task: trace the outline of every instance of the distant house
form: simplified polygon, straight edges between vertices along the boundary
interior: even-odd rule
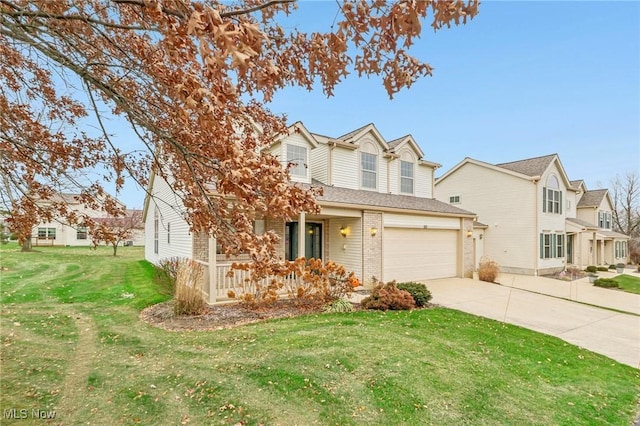
[[[500,263],[503,271],[524,274],[547,274],[559,271],[571,265],[579,266],[613,264],[628,261],[628,236],[612,231],[613,206],[607,189],[588,190],[582,180],[570,181],[557,154],[498,164],[490,164],[467,157],[437,180],[435,186],[436,198],[457,207],[473,211],[479,215],[474,232],[475,252],[488,255]]]
[[[103,221],[109,219],[105,212],[89,208],[85,204],[81,202],[78,194],[66,193],[60,193],[53,196],[50,200],[39,202],[44,208],[52,203],[63,202],[70,210],[74,211],[79,219],[77,223],[70,223],[65,219],[61,217],[56,217],[48,222],[42,222],[38,224],[33,228],[32,237],[32,246],[90,246],[94,245],[86,225],[81,218],[86,217]],[[141,222],[140,226],[135,229],[132,236],[131,241],[133,245],[144,245],[144,228]],[[133,214],[134,210],[126,210],[128,215]],[[124,204],[119,204],[124,208]]]
[[[411,135],[390,141],[385,140],[372,123],[337,138],[309,132],[300,121],[291,126],[289,135],[275,139],[268,151],[282,160],[283,164],[292,163],[291,180],[323,187],[324,193],[317,200],[322,210],[317,215],[301,214],[296,220],[289,222],[266,217],[256,221],[256,230],[272,229],[282,236],[278,250],[280,259],[294,259],[302,256],[337,261],[351,271],[366,285],[371,285],[373,279],[407,281],[473,275],[473,248],[471,236],[475,214],[452,205],[434,200],[434,173],[439,164],[424,159],[424,154]],[[190,233],[188,224],[184,221],[182,203],[172,192],[167,182],[153,174],[143,213],[146,226],[145,258],[154,263],[172,257],[194,258],[206,265],[208,273],[207,290],[210,302],[222,301],[233,284],[226,275],[232,261],[219,252],[215,239]]]

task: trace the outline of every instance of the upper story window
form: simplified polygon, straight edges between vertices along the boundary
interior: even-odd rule
[[[401,159],[400,164],[400,176],[401,174],[400,191],[403,193],[413,194],[414,190],[414,163],[407,161],[402,161]]]
[[[611,229],[612,220],[612,216],[611,212],[599,211],[598,214],[598,224],[599,228],[606,229]]]
[[[459,204],[460,202],[460,196],[458,195],[454,195],[456,196],[450,196],[450,204]]]
[[[299,146],[287,144],[287,163],[294,165],[289,169],[291,176],[306,177],[307,175],[307,169],[306,165],[307,161],[307,148]]]
[[[361,152],[361,187],[366,188],[373,189],[377,189],[377,155],[365,152]]]
[[[558,214],[562,214],[562,193],[560,189],[558,179],[553,175],[548,178],[547,182],[547,186],[543,188],[543,212]]]

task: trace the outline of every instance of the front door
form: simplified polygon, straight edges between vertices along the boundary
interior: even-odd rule
[[[574,264],[573,253],[573,239],[574,235],[572,234],[568,234],[567,237],[567,264]]]
[[[322,223],[305,223],[305,256],[307,259],[311,258],[322,259]],[[285,252],[287,260],[295,260],[298,256],[299,251],[298,246],[298,236],[300,226],[298,222],[290,222],[286,224],[285,233]]]

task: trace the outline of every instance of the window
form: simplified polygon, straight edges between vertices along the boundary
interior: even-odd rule
[[[604,229],[611,229],[612,219],[612,214],[611,212],[599,211],[598,214],[598,224],[599,228]]]
[[[547,183],[547,187],[543,187],[543,212],[558,214],[562,214],[562,193],[560,190],[558,179],[553,175],[548,178]]]
[[[450,196],[450,204],[459,204],[460,202],[460,196],[458,195],[454,196]]]
[[[413,194],[414,190],[414,163],[407,161],[400,161],[401,175],[401,184],[400,191],[403,193]]]
[[[86,240],[87,238],[87,227],[83,226],[79,226],[77,229],[77,233],[76,238],[78,240]]]
[[[565,234],[560,234],[540,233],[540,258],[543,259],[564,258]]]
[[[361,185],[363,188],[376,189],[377,187],[377,155],[363,152],[361,154],[361,162],[362,180]]]
[[[38,239],[53,240],[57,239],[56,238],[56,228],[38,228]]]
[[[170,234],[171,228],[170,223],[167,223],[167,244],[169,244],[171,243]]]
[[[159,253],[159,240],[158,242],[159,234],[159,216],[158,211],[156,208],[154,211],[154,253],[157,254]]]
[[[306,165],[307,155],[307,149],[308,148],[294,145],[287,145],[287,163],[294,165],[290,168],[290,172],[292,176],[307,177],[307,169]]]
[[[614,243],[615,251],[615,258],[620,258],[621,250],[621,242],[617,241]]]
[[[615,258],[619,259],[622,258],[626,258],[627,255],[626,250],[626,245],[627,245],[626,241],[616,241],[615,244]]]

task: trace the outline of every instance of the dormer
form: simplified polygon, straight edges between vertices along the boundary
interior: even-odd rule
[[[284,166],[290,166],[289,171],[291,180],[296,182],[311,183],[312,179],[311,168],[311,151],[317,147],[318,143],[313,136],[305,127],[301,122],[297,122],[288,128],[288,134],[278,136],[275,141],[268,149],[270,153],[277,157]]]
[[[388,192],[396,194],[422,197],[429,198],[433,198],[434,172],[441,165],[422,160],[424,153],[411,135],[407,135],[388,143],[389,148],[386,155],[389,160],[388,166],[389,170],[389,185]]]

